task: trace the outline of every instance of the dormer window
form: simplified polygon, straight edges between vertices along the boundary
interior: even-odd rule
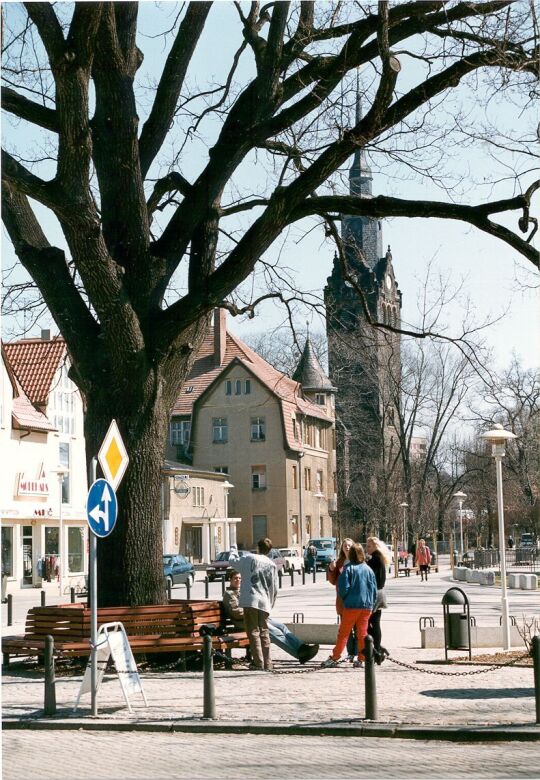
[[[321,393],[317,393],[319,394],[316,394],[316,404],[321,406],[325,406],[326,404],[326,398],[325,394]]]
[[[192,386],[187,386],[185,389],[185,394],[189,394],[193,392],[194,387]]]

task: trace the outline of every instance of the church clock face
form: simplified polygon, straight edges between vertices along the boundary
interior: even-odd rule
[[[390,291],[392,287],[392,280],[390,274],[387,274],[385,280],[387,290]]]

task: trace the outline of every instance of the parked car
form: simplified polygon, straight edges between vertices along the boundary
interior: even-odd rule
[[[278,548],[284,561],[284,570],[288,572],[291,570],[301,571],[303,560],[299,550],[292,548]]]
[[[230,551],[224,551],[219,553],[216,559],[211,562],[206,569],[206,575],[210,581],[214,581],[217,579],[227,578],[229,573],[234,567],[233,563],[229,562]]]
[[[321,569],[327,569],[330,563],[337,558],[336,543],[336,539],[333,537],[322,537],[320,538],[313,538],[308,541],[304,551],[304,558],[307,559],[308,552],[308,548],[312,546],[316,548],[317,552],[316,562],[316,566]]]
[[[268,556],[273,560],[276,565],[279,573],[285,570],[285,560],[280,549],[276,548],[272,548]]]
[[[168,554],[163,556],[163,573],[171,585],[185,584],[189,581],[190,586],[194,583],[195,576],[193,564],[188,561],[183,555],[177,554]]]

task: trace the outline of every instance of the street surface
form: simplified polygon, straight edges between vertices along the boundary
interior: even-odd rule
[[[3,780],[203,780],[217,778],[221,780],[301,778],[312,779],[384,778],[539,778],[540,748],[539,743],[499,743],[458,745],[454,743],[396,739],[235,735],[87,732],[12,731],[3,733]]]

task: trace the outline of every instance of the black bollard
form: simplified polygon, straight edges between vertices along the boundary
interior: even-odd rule
[[[215,706],[215,695],[213,669],[213,660],[212,637],[206,634],[203,638],[203,663],[204,685],[203,719],[215,719],[216,715]]]
[[[294,587],[294,568],[291,568],[290,571],[290,583],[291,587]]]
[[[168,601],[171,601],[172,597],[172,584],[170,579],[167,579],[167,586],[166,584],[167,590],[167,595]]]
[[[532,638],[532,650],[534,673],[535,698],[536,708],[536,723],[540,725],[540,635],[537,635]]]
[[[41,590],[41,595],[40,593],[41,599],[41,605],[43,608],[46,604],[46,594],[45,590]]]
[[[205,576],[204,580],[205,592],[205,598],[208,599],[209,597],[209,580],[208,576]]]
[[[72,604],[75,603],[75,589],[76,588],[72,587],[70,589],[70,601]]]
[[[10,626],[13,624],[13,594],[8,594],[7,597],[7,625]]]
[[[303,565],[301,568],[302,580],[302,584],[305,585],[305,575],[306,573],[305,568]]]
[[[186,581],[186,587],[187,599],[189,602],[191,595],[191,579],[189,576],[188,579]]]
[[[221,587],[222,597],[224,596],[226,587],[226,579],[225,575],[224,575],[221,580]]]
[[[316,583],[316,572],[317,574],[316,564],[314,564],[313,571],[313,583]]]
[[[378,715],[377,710],[375,667],[373,644],[373,638],[369,635],[365,637],[364,651],[365,665],[365,718],[371,720],[377,720]]]
[[[278,583],[280,590],[282,587],[282,572],[280,569],[278,572]]]
[[[55,670],[54,655],[54,638],[49,634],[45,639],[44,658],[44,671],[45,677],[44,700],[44,716],[51,716],[56,714]]]

